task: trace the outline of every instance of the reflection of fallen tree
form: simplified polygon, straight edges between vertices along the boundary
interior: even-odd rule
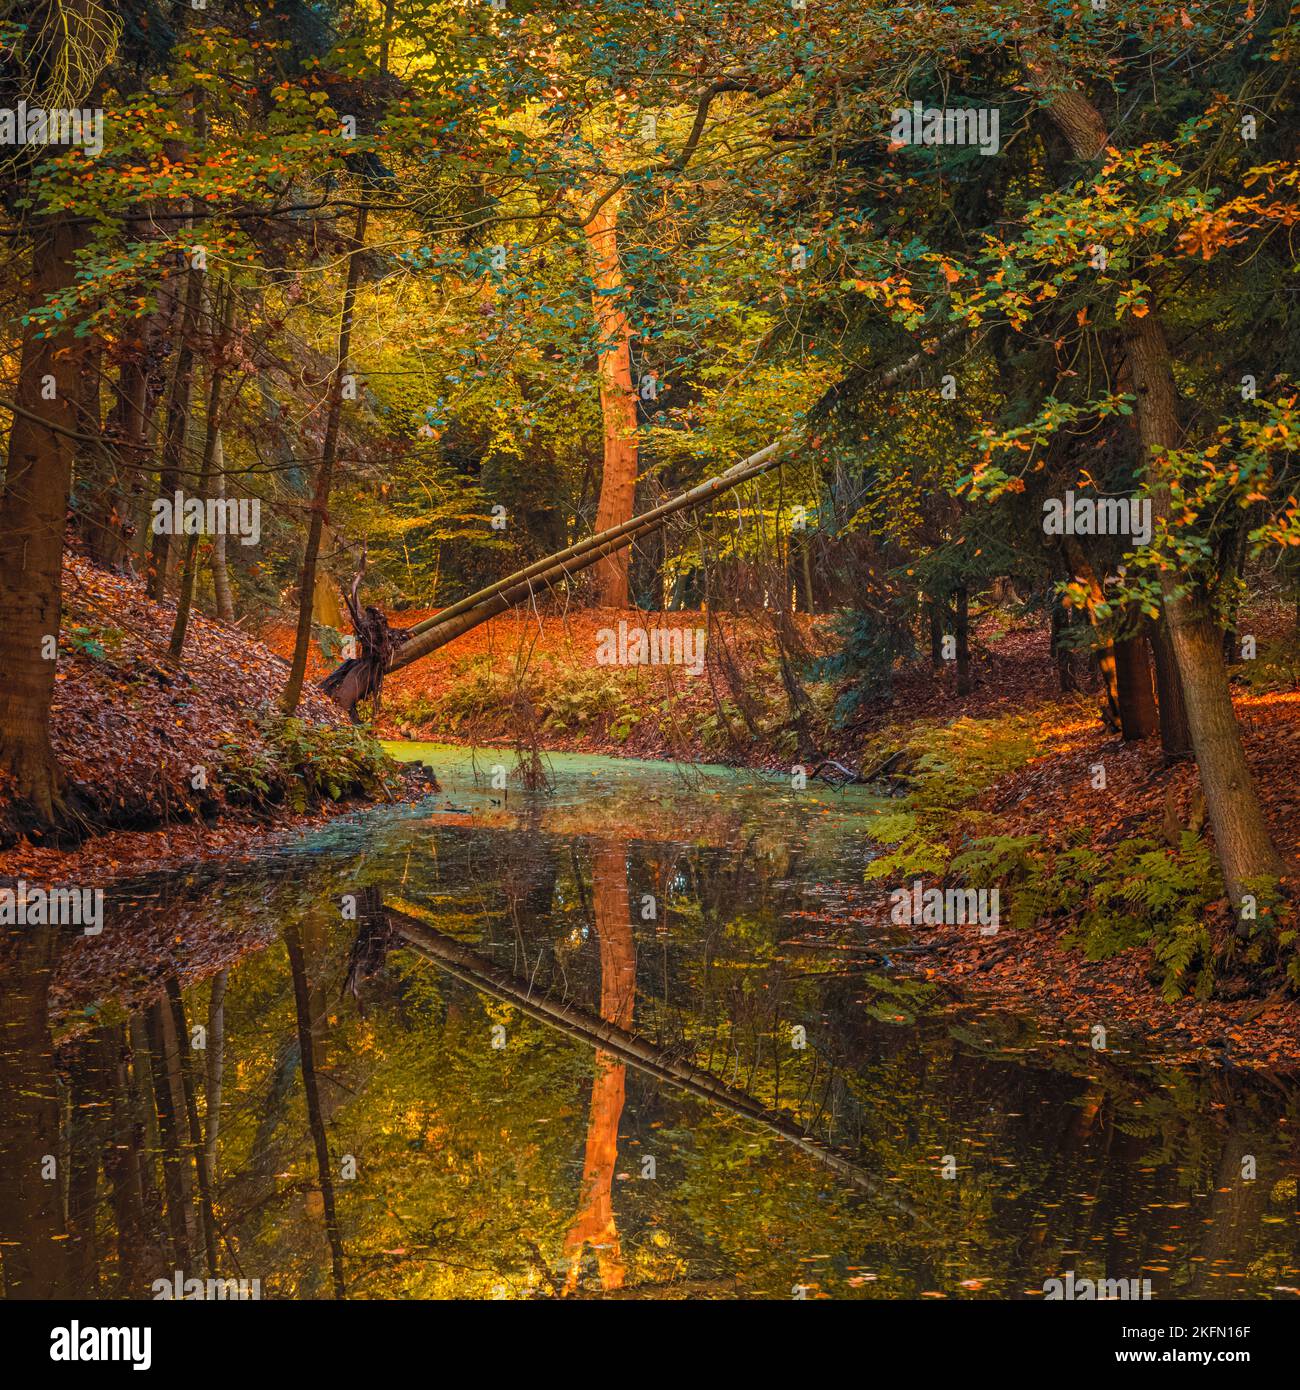
[[[583,1008],[532,993],[529,981],[503,970],[471,948],[402,911],[387,906],[386,918],[396,936],[457,978],[494,997],[513,1004],[532,1017],[613,1056],[646,1073],[751,1120],[795,1146],[855,1186],[915,1218],[917,1214],[909,1204],[887,1190],[886,1185],[849,1158],[812,1138],[785,1113],[769,1110],[758,1099]]]

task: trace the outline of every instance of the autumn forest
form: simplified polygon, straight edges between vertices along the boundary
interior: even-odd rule
[[[1300,1299],[1300,327],[1299,12],[1286,0],[599,0],[0,0],[0,1283],[8,1306],[41,1300],[35,1356],[178,1370],[202,1303],[409,1306],[421,1300],[839,1301],[903,1312],[922,1339],[981,1308],[1014,1366],[1039,1301],[1123,1303],[1081,1315],[1092,1363],[1258,1359],[1275,1306]]]

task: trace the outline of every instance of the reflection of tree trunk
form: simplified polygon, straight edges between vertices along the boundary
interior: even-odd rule
[[[583,1173],[582,1201],[564,1243],[569,1260],[565,1291],[577,1288],[583,1248],[590,1243],[596,1251],[601,1285],[608,1290],[623,1287],[625,1273],[612,1203],[619,1128],[625,1096],[626,1067],[612,1053],[597,1049]],[[599,844],[594,854],[594,904],[601,965],[600,1017],[630,1032],[634,1015],[636,966],[635,943],[630,920],[625,841],[617,840]]]
[[[603,1048],[635,1068],[749,1120],[781,1138],[864,1191],[915,1218],[915,1210],[857,1162],[811,1138],[785,1111],[776,1112],[754,1097],[676,1055],[584,1009],[539,995],[531,978],[509,974],[467,946],[406,913],[386,907],[387,919],[397,936],[448,973],[492,996],[509,1002],[525,1014],[598,1049]]]
[[[208,1006],[207,1047],[205,1058],[205,1117],[204,1150],[209,1186],[215,1182],[217,1144],[220,1125],[220,1112],[224,1064],[224,1001],[228,980],[229,970],[222,970],[213,978]]]
[[[180,1118],[184,1104],[180,1089],[170,1007],[161,1001],[150,1006],[146,1013],[150,1061],[162,1151],[164,1186],[173,1257],[177,1268],[188,1270],[190,1265],[193,1215],[190,1206],[191,1189],[188,1170],[181,1152]]]
[[[585,225],[593,310],[597,326],[599,389],[604,427],[604,462],[595,528],[597,533],[630,520],[633,514],[638,465],[636,396],[631,375],[631,328],[623,306],[625,287],[619,259],[617,232],[621,195],[616,193],[606,199]],[[629,605],[628,550],[619,549],[600,561],[596,569],[598,603],[624,609]]]
[[[198,1113],[191,1049],[183,1002],[177,980],[171,976],[166,985],[176,1045],[177,1069],[179,1075],[190,1149],[196,1173],[199,1193],[199,1218],[209,1274],[217,1273],[214,1221],[202,1135]]]
[[[108,1132],[103,1151],[103,1164],[110,1195],[117,1240],[117,1297],[137,1296],[164,1269],[164,1250],[154,1213],[147,1202],[141,1178],[141,1157],[145,1149],[145,1126],[139,1116],[129,1074],[128,1053],[121,1027],[107,1026],[96,1031],[95,1038],[101,1053],[101,1068],[106,1079],[109,1111]]]
[[[36,1299],[74,1297],[69,1245],[63,1225],[60,1175],[44,1176],[46,1157],[59,1155],[59,1103],[48,1017],[48,993],[57,937],[56,928],[37,925],[12,934],[4,961],[4,986],[0,990],[0,1245],[3,1251],[4,1292],[7,1298]]]
[[[346,1296],[343,1268],[343,1247],[336,1211],[335,1197],[327,1138],[321,1108],[313,1047],[311,999],[301,939],[296,926],[285,927],[284,938],[292,970],[301,1069],[311,1134],[315,1151],[327,1239],[330,1247],[333,1283],[336,1297],[343,1300]]]
[[[100,1161],[112,1139],[110,1097],[113,1079],[111,1062],[95,1032],[69,1045],[64,1054],[69,1096],[67,1131],[68,1167],[67,1229],[74,1284],[80,1297],[99,1296],[99,1253],[96,1237]]]
[[[1185,1292],[1190,1295],[1218,1298],[1234,1296],[1236,1282],[1227,1275],[1246,1270],[1271,1188],[1270,1171],[1266,1157],[1259,1152],[1266,1137],[1257,1130],[1252,1134],[1243,1112],[1233,1106],[1205,1222],[1200,1252],[1202,1259],[1194,1264],[1194,1274]],[[1254,1180],[1243,1178],[1242,1160],[1247,1153],[1255,1155],[1258,1166]]]

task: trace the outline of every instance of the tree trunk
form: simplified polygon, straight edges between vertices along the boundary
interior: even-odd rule
[[[931,598],[927,604],[931,671],[936,674],[943,668],[943,626],[942,615],[938,601]]]
[[[194,341],[200,311],[204,273],[190,267],[186,273],[186,290],[178,347],[165,410],[165,425],[159,481],[159,496],[170,501],[180,485],[188,430],[193,371]],[[177,523],[168,530],[154,531],[150,549],[149,596],[158,603],[164,599],[176,541],[174,533],[180,528]]]
[[[959,696],[970,695],[972,687],[970,668],[969,635],[969,596],[967,587],[963,585],[954,590],[956,617],[955,627],[956,643],[957,691]]]
[[[225,291],[224,304],[217,313],[221,325],[218,338],[213,347],[209,395],[205,425],[205,440],[196,491],[197,499],[206,500],[219,435],[221,396],[226,374],[224,355],[231,325],[234,298],[232,286]],[[169,656],[174,661],[180,661],[192,604],[197,569],[199,534],[197,530],[186,536],[176,612],[169,648]]]
[[[331,378],[326,429],[321,460],[316,478],[309,526],[299,587],[299,615],[290,675],[282,697],[282,707],[286,715],[294,715],[301,695],[310,643],[318,561],[337,452],[341,419],[343,379],[348,369],[355,300],[361,265],[360,253],[365,241],[367,214],[364,205],[358,211],[347,263],[347,276],[342,306],[334,372]]]
[[[62,782],[50,741],[50,708],[55,682],[54,644],[58,637],[61,615],[61,586],[65,528],[72,474],[73,440],[43,424],[74,430],[76,362],[71,328],[49,333],[42,322],[29,322],[23,333],[4,489],[0,504],[0,678],[0,767],[13,777],[17,802],[35,825],[50,826],[63,818]],[[64,222],[40,229],[33,251],[30,303],[35,308],[72,283],[80,234]],[[52,382],[55,399],[44,399]]]
[[[1157,731],[1158,719],[1145,637],[1141,635],[1115,642],[1116,686],[1118,711],[1122,738],[1126,741],[1136,741],[1151,737]]]
[[[1166,622],[1162,615],[1149,629],[1156,678],[1162,746],[1165,755],[1169,760],[1183,759],[1191,755],[1192,749],[1185,702]]]
[[[224,623],[234,623],[235,615],[227,558],[227,537],[223,528],[212,539],[211,562],[215,603],[218,618]],[[220,502],[225,500],[227,484],[224,461],[224,453],[221,432],[217,430],[212,465],[213,478],[212,485],[212,495]]]
[[[1162,571],[1160,580],[1171,643],[1186,705],[1188,724],[1230,902],[1243,934],[1252,930],[1242,915],[1245,902],[1273,896],[1283,867],[1272,841],[1245,754],[1230,694],[1220,632],[1202,587],[1191,574]],[[1147,314],[1140,318],[1129,316],[1124,337],[1125,355],[1136,399],[1135,416],[1157,522],[1169,522],[1172,508],[1168,483],[1160,478],[1161,457],[1180,442],[1176,392],[1167,340],[1153,292]],[[1046,62],[1032,58],[1026,64],[1035,84],[1051,94],[1045,108],[1067,139],[1076,158],[1089,163],[1099,156],[1109,139],[1101,114],[1083,93],[1061,84]]]
[[[147,419],[148,375],[145,364],[133,344],[119,370],[114,401],[109,411],[105,429],[106,454],[97,467],[95,484],[89,500],[88,548],[95,562],[117,571],[128,569],[131,553],[129,542],[130,490],[126,479],[142,474],[148,456]]]
[[[619,259],[617,229],[621,193],[606,199],[585,226],[592,291],[592,304],[598,332],[600,398],[603,422],[603,471],[595,527],[597,533],[626,522],[634,513],[638,460],[636,393],[631,374],[631,328],[623,307],[624,282]],[[596,603],[617,609],[629,607],[628,552],[623,548],[602,559],[596,568]]]

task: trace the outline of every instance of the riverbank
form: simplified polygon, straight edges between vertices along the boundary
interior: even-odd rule
[[[295,719],[285,720],[277,710],[289,671],[283,659],[240,629],[192,614],[181,661],[166,656],[175,604],[153,604],[139,583],[71,555],[65,561],[63,617],[51,715],[51,740],[55,756],[72,790],[73,824],[57,842],[34,846],[12,788],[0,778],[0,875],[62,862],[61,850],[91,838],[98,860],[132,853],[139,832],[163,854],[188,855],[201,843],[235,839],[305,820],[325,807],[398,794],[402,785],[374,740],[352,728],[333,702],[313,687],[305,687]]]

